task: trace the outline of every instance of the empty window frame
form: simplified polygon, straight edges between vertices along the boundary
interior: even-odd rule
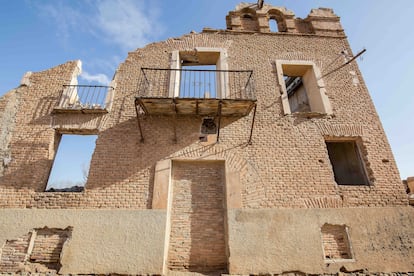
[[[288,98],[291,113],[300,112],[309,112],[311,111],[308,98],[306,89],[303,83],[303,78],[300,76],[292,76],[284,75],[285,86]]]
[[[276,9],[272,9],[268,11],[268,15],[269,21],[268,20],[269,27],[269,31],[272,32],[287,32],[287,27],[286,23],[285,16],[280,10]]]
[[[217,90],[218,81],[217,83],[218,76],[217,67],[215,64],[197,65],[186,64],[184,61],[181,68],[183,69],[180,76],[180,82],[179,97],[184,98],[217,98]]]
[[[330,161],[332,166],[335,179],[336,183],[340,185],[370,185],[368,180],[364,163],[361,157],[360,149],[356,140],[339,140],[337,141],[326,141],[326,144]]]
[[[215,119],[211,117],[206,117],[208,118],[203,118],[201,126],[199,140],[202,142],[206,142],[208,139],[208,135],[214,134],[213,135],[217,134],[217,126],[215,122]]]
[[[320,71],[313,62],[303,61],[290,61],[276,60],[276,68],[282,96],[282,103],[285,114],[290,114],[298,112],[310,112],[322,114],[332,114],[332,109],[328,98],[326,95],[323,80],[322,82]]]
[[[228,73],[224,71],[228,70],[227,62],[225,60],[227,54],[224,49],[198,47],[190,51],[173,51],[172,56],[170,84],[170,97],[193,98],[226,98],[226,94],[228,83]]]
[[[90,164],[93,152],[94,152],[97,135],[84,135],[62,134],[56,134],[58,135],[57,139],[59,143],[51,171],[46,188],[46,191],[65,192],[79,192],[83,191],[88,178]]]
[[[344,225],[336,225],[326,224],[322,226],[321,231],[322,240],[324,256],[325,261],[329,261],[348,260],[353,258],[351,248],[348,232],[348,228]]]
[[[270,32],[279,32],[278,23],[276,19],[274,18],[270,18],[269,21],[269,28]]]

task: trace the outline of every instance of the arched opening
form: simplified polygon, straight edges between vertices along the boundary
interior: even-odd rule
[[[269,28],[271,32],[287,32],[287,27],[285,17],[283,13],[280,10],[274,9],[270,10],[269,10],[268,14],[269,18]]]
[[[257,18],[256,13],[255,11],[249,8],[246,8],[241,11],[241,13],[240,17],[241,21],[242,29],[248,31],[259,31],[259,26]]]
[[[277,19],[271,18],[269,20],[269,28],[270,32],[279,32],[278,25],[278,24],[276,20]]]

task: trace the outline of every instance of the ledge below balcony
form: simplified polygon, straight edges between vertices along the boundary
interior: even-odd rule
[[[229,116],[240,117],[247,116],[255,105],[256,100],[244,99],[206,99],[202,98],[198,99],[194,98],[171,98],[149,97],[137,97],[135,101],[136,106],[141,108],[148,115],[188,115],[211,116],[215,116],[220,113],[223,116]]]
[[[107,109],[97,108],[70,108],[64,107],[66,108],[59,107],[55,107],[52,112],[52,113],[56,114],[63,113],[69,113],[88,114],[104,114],[108,113],[108,111]]]

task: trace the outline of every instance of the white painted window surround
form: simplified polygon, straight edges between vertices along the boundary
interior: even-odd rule
[[[228,70],[227,55],[227,50],[222,48],[197,47],[194,49],[190,49],[196,51],[197,55],[200,55],[210,53],[219,53],[219,57],[217,61],[215,61],[210,65],[216,65],[217,70]],[[217,92],[217,98],[225,99],[229,90],[228,74],[224,73],[217,72],[217,85],[218,83]],[[180,78],[181,74],[179,70],[172,70],[170,76],[169,97],[179,97],[180,82]],[[176,50],[172,52],[172,57],[170,67],[172,69],[182,69],[181,63],[180,50]]]

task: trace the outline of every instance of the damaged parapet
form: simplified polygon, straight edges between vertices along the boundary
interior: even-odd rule
[[[115,83],[113,80],[109,86],[99,85],[84,85],[78,84],[78,77],[82,71],[82,63],[78,59],[76,68],[73,72],[70,84],[63,85],[62,92],[58,105],[54,110],[55,113],[66,113],[70,112],[81,113],[105,113],[109,110],[113,100],[114,87]]]
[[[242,3],[237,5],[235,11],[230,11],[226,18],[227,30],[257,32],[266,33],[275,32],[271,30],[270,23],[272,20],[276,21],[277,28],[277,32],[288,33],[314,34],[321,35],[344,36],[344,32],[340,22],[340,18],[330,9],[326,8],[312,9],[308,17],[304,19],[296,18],[293,12],[283,7],[274,6],[266,4],[264,4],[260,10],[256,4],[248,3]]]
[[[11,138],[13,131],[15,127],[16,119],[16,115],[18,111],[20,99],[19,87],[8,92],[0,101],[0,177],[3,176],[4,171],[9,165],[12,159],[10,145]]]

